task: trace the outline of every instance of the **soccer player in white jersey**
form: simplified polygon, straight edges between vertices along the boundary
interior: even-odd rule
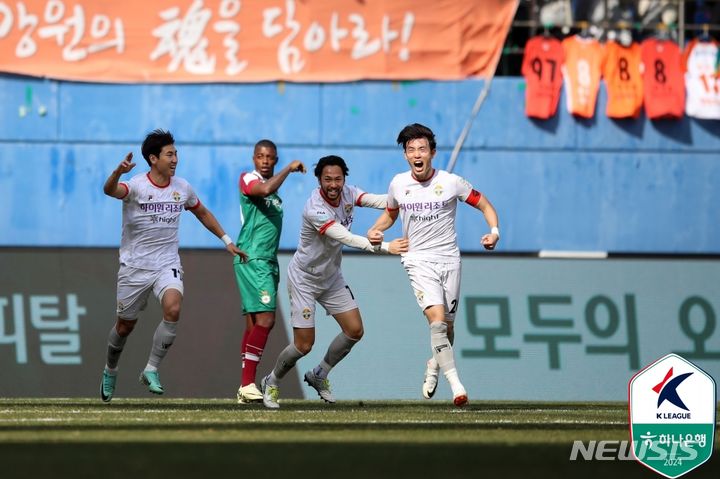
[[[372,252],[399,254],[408,250],[408,242],[404,239],[378,243],[377,248],[370,244],[367,238],[350,233],[356,206],[382,209],[386,208],[386,196],[366,193],[356,187],[344,184],[349,169],[342,157],[331,155],[320,159],[313,170],[320,184],[305,204],[298,248],[289,265],[287,276],[293,332],[293,341],[279,355],[273,371],[261,381],[264,405],[269,408],[278,409],[279,382],[294,366],[299,359],[309,353],[315,341],[315,302],[319,303],[339,324],[341,331],[332,341],[323,359],[316,368],[305,373],[303,380],[317,391],[321,399],[329,403],[335,403],[327,377],[329,372],[346,356],[363,335],[363,325],[357,303],[341,272],[342,249],[344,245]]]
[[[150,167],[150,172],[139,174],[124,182],[120,182],[120,177],[134,168],[132,152],[128,153],[104,183],[104,194],[123,200],[121,245],[119,252],[120,264],[117,287],[117,320],[109,332],[107,355],[101,385],[101,399],[107,403],[111,400],[115,390],[119,358],[128,336],[134,328],[140,312],[145,307],[151,291],[162,305],[163,317],[154,334],[148,362],[139,379],[153,394],[164,394],[157,368],[175,339],[183,295],[183,271],[178,252],[178,230],[180,215],[183,210],[190,210],[206,228],[223,241],[228,252],[245,260],[247,255],[238,249],[214,216],[200,201],[187,181],[174,175],[179,160],[172,133],[158,129],[148,134],[142,145],[142,154]]]
[[[460,407],[468,403],[467,392],[460,381],[455,365],[453,348],[454,336],[454,318],[458,307],[461,271],[460,253],[457,244],[455,221],[457,201],[463,201],[481,211],[492,232],[481,237],[481,244],[488,250],[494,249],[499,239],[498,216],[491,203],[460,176],[432,168],[432,160],[436,153],[435,133],[425,126],[415,123],[404,128],[396,140],[403,148],[410,170],[395,176],[389,186],[386,209],[367,234],[372,244],[380,244],[384,231],[391,227],[400,215],[404,235],[409,241],[409,250],[400,257],[409,278],[418,303],[429,323],[432,357],[428,362],[422,390],[423,396],[428,399],[434,395],[438,378],[438,371],[442,370],[452,389],[454,404]]]

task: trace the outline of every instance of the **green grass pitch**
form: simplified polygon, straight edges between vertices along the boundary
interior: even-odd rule
[[[569,460],[573,441],[628,441],[627,405],[620,403],[571,403],[475,402],[463,409],[456,409],[447,401],[342,401],[330,406],[319,401],[282,401],[282,410],[270,411],[259,405],[239,405],[228,399],[115,399],[107,405],[94,398],[50,399],[0,398],[0,477],[105,478],[272,478],[454,478],[560,477],[618,479],[628,477],[662,477],[633,461]],[[717,451],[711,459],[686,477],[720,477]]]

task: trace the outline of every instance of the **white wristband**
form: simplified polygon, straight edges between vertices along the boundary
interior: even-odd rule
[[[492,227],[491,230],[491,234],[495,234],[499,237],[498,238],[500,237],[499,228],[497,227]]]
[[[224,234],[221,238],[222,242],[223,241],[226,246],[234,242],[232,240],[227,234]]]
[[[389,243],[384,241],[383,241],[380,246],[380,251],[387,254],[389,253]]]

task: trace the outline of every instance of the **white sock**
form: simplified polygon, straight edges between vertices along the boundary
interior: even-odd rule
[[[454,351],[447,335],[447,323],[443,322],[435,322],[430,324],[431,336],[431,345],[434,359],[442,370],[451,387],[454,397],[466,394],[465,389],[459,379],[454,360]]]
[[[439,370],[440,368],[437,362],[434,357],[431,357],[427,362],[427,374],[431,375],[438,376]]]
[[[466,391],[464,387],[461,383],[458,376],[457,371],[454,367],[452,369],[444,371],[444,374],[450,385],[453,393],[453,397],[457,397],[461,395],[467,395]]]

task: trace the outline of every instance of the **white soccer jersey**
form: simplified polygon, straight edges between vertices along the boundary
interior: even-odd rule
[[[402,258],[436,261],[460,262],[460,254],[457,242],[455,223],[457,200],[465,201],[473,190],[472,185],[460,176],[441,170],[435,170],[432,177],[424,182],[417,182],[409,171],[395,176],[388,187],[387,207],[391,210],[400,209],[399,213],[403,227],[403,236],[409,239],[409,251],[403,254]]]
[[[718,43],[713,40],[705,42],[695,39],[686,46],[685,55],[686,115],[703,119],[720,119],[720,76],[718,72]]]
[[[354,207],[360,205],[360,199],[364,192],[357,187],[345,185],[340,196],[339,206],[332,206],[323,196],[319,188],[315,189],[305,204],[298,248],[291,261],[290,268],[297,268],[308,275],[319,284],[325,284],[326,281],[331,280],[340,269],[343,244],[324,235],[325,231],[333,224],[337,223],[350,230],[353,220]]]
[[[200,202],[193,189],[187,181],[178,177],[171,177],[170,183],[163,187],[154,184],[147,173],[134,176],[127,182],[120,182],[129,190],[123,199],[122,228],[122,236],[120,250],[120,262],[129,266],[141,269],[156,270],[172,264],[180,264],[178,249],[178,231],[180,215],[184,209],[193,209],[199,206]]]

